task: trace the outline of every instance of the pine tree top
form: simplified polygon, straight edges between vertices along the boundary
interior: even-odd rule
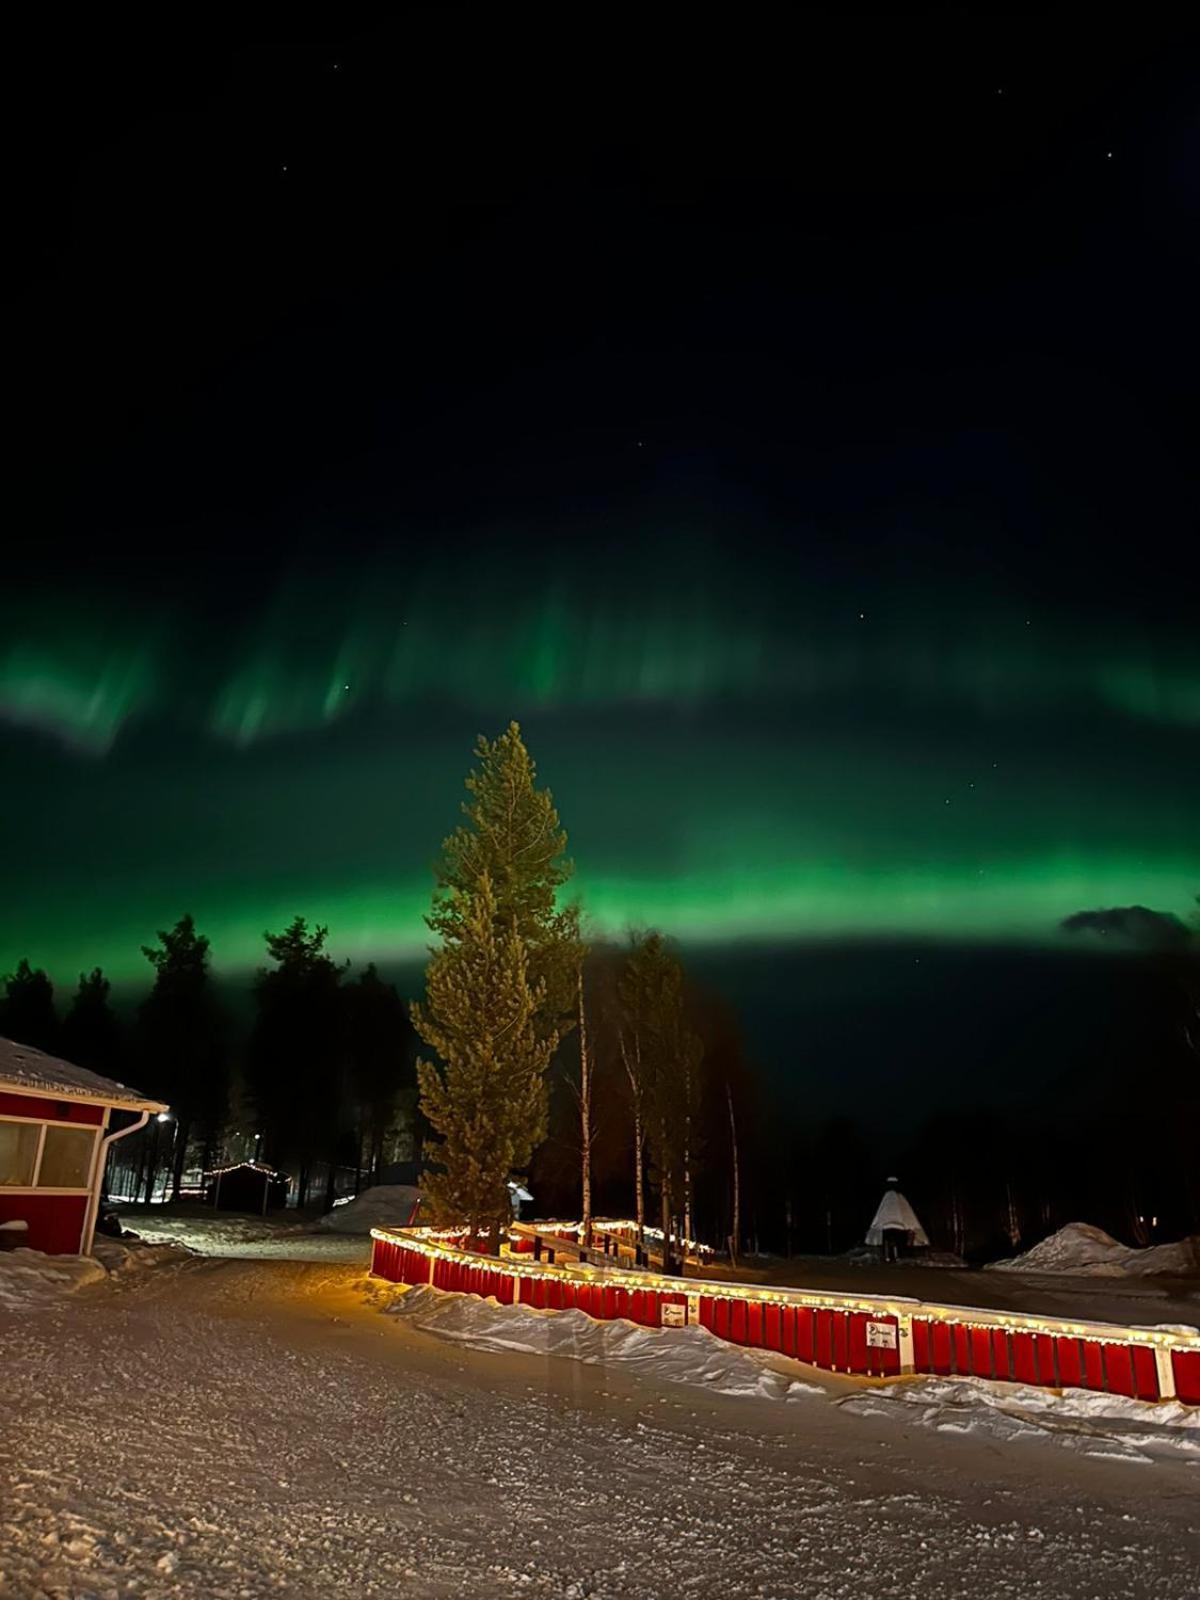
[[[565,855],[567,840],[549,790],[537,787],[536,768],[515,721],[494,741],[480,734],[476,744],[477,767],[465,779],[469,797],[461,806],[467,821],[446,839],[436,871],[438,887],[428,924],[444,937],[454,937],[460,919],[456,896],[472,893],[484,873],[488,876],[494,893],[497,918],[506,922],[515,918],[521,936],[537,944],[555,913],[557,891],[573,874],[573,864]]]

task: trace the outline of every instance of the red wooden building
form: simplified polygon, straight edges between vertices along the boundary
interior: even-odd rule
[[[24,1045],[0,1037],[0,1224],[26,1224],[4,1230],[10,1241],[52,1254],[88,1253],[91,1247],[109,1147],[118,1139],[144,1126],[150,1115],[168,1108],[118,1083]]]

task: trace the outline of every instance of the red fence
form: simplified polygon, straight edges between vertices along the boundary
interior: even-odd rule
[[[624,1319],[650,1327],[681,1326],[693,1321],[727,1342],[781,1353],[829,1371],[879,1378],[911,1374],[967,1376],[1056,1388],[1084,1388],[1146,1400],[1170,1398],[1200,1406],[1200,1331],[1130,1328],[920,1302],[673,1279],[646,1272],[601,1271],[577,1264],[542,1265],[523,1255],[494,1258],[463,1252],[460,1236],[427,1229],[373,1230],[372,1274],[389,1281],[487,1297],[550,1311],[578,1309],[599,1320]]]

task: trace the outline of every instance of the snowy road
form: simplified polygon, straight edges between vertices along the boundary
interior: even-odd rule
[[[128,1597],[559,1596],[805,1597],[809,1600],[1117,1597],[1192,1600],[1200,1593],[1200,1470],[1182,1464],[1093,1461],[1050,1446],[933,1433],[890,1416],[854,1415],[819,1396],[783,1406],[650,1383],[605,1366],[452,1347],[365,1302],[360,1268],[345,1263],[207,1260],[107,1281],[25,1312],[0,1312],[5,1398],[0,1420],[0,1595],[106,1600]]]

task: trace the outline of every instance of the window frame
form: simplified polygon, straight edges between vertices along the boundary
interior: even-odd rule
[[[0,1185],[0,1195],[29,1195],[36,1194],[65,1197],[78,1197],[90,1195],[94,1183],[98,1147],[103,1128],[102,1124],[80,1123],[67,1120],[27,1117],[0,1112],[0,1123],[13,1123],[38,1126],[39,1132],[31,1182],[27,1185]],[[40,1187],[39,1182],[48,1128],[67,1129],[92,1134],[92,1147],[87,1165],[87,1178],[84,1186],[62,1186]]]

